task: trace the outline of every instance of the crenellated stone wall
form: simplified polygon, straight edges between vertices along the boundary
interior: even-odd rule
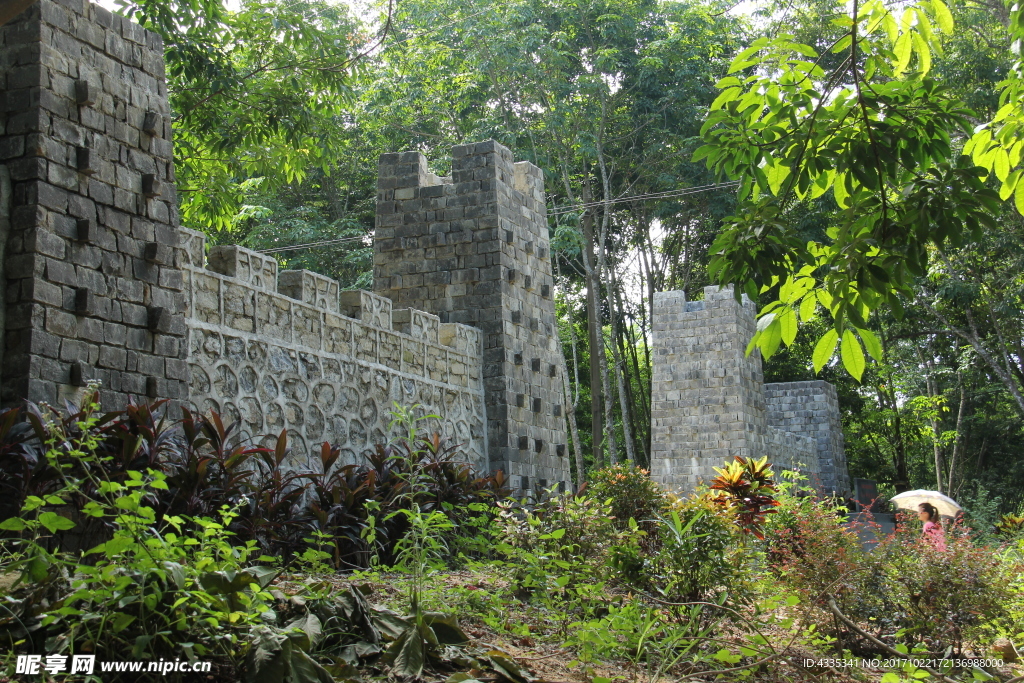
[[[365,291],[339,291],[338,282],[308,271],[278,271],[275,259],[237,246],[214,246],[206,255],[204,234],[182,228],[181,261],[185,284],[191,402],[200,411],[216,410],[228,420],[241,420],[245,437],[275,434],[286,428],[298,465],[326,440],[342,447],[342,464],[361,462],[359,457],[378,443],[385,443],[397,432],[389,427],[393,405],[421,405],[418,415],[441,415],[422,424],[463,445],[462,452],[475,467],[488,470],[480,331],[458,323],[440,323],[436,316],[415,309],[392,310],[392,301]]]
[[[465,456],[481,470],[504,470],[520,493],[570,481],[543,173],[493,140],[453,147],[451,178],[434,175],[418,151],[380,157],[374,251],[375,293],[340,290],[338,283],[309,271],[278,271],[274,258],[236,246],[206,247],[204,234],[178,227],[168,98],[159,36],[84,0],[40,0],[0,30],[0,329],[0,404],[75,399],[89,380],[100,380],[103,408],[119,409],[129,401],[169,397],[172,414],[185,404],[239,421],[245,439],[288,430],[297,465],[327,441],[341,446],[345,464],[392,436],[389,412],[395,403],[441,417],[429,424],[462,445]],[[837,491],[848,485],[835,391],[823,381],[763,386],[760,359],[743,355],[755,325],[751,302],[737,303],[730,292],[707,288],[703,302],[687,302],[679,291],[657,294],[654,315],[652,477],[669,487],[693,488],[731,455],[768,455],[778,467],[798,467]]]
[[[745,349],[756,329],[754,304],[745,297],[737,304],[731,288],[705,287],[703,301],[686,301],[684,291],[656,293],[653,320],[652,437],[651,478],[669,489],[691,490],[715,477],[714,467],[720,467],[734,456],[755,457],[767,456],[777,472],[783,469],[801,470],[821,490],[823,468],[832,484],[836,477],[833,461],[842,454],[840,429],[838,445],[835,440],[839,404],[823,400],[813,406],[814,414],[789,409],[796,401],[811,409],[810,396],[827,392],[825,382],[796,383],[800,388],[794,392],[789,384],[771,384],[771,403],[767,400],[759,352],[746,356]]]

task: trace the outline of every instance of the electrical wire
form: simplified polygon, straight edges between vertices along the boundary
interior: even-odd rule
[[[554,216],[577,212],[584,209],[626,202],[653,199],[664,199],[700,193],[722,189],[728,189],[736,187],[740,181],[727,182],[660,192],[616,198],[608,201],[598,201],[566,207],[558,207],[550,212],[547,216]]]
[[[599,201],[567,207],[559,207],[547,214],[549,216],[555,216],[573,213],[590,208],[626,202],[656,199],[665,199],[724,189],[732,188],[738,185],[740,181],[730,181],[728,182],[645,194],[622,197],[608,201]],[[365,237],[349,237],[285,246],[276,248],[256,250],[260,253],[279,253],[303,249],[330,246],[355,241],[363,241]]]
[[[291,245],[275,248],[256,250],[260,253],[278,253],[303,249],[310,248],[329,246],[337,244],[358,241],[362,241],[366,238],[364,236],[357,237],[341,238],[301,244]]]

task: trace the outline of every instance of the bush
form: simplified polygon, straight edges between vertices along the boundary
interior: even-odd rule
[[[225,425],[217,413],[199,417],[185,410],[183,419],[175,425],[159,417],[162,401],[101,415],[88,405],[96,401],[96,386],[85,393],[85,409],[71,408],[65,417],[32,405],[0,413],[0,471],[3,475],[0,522],[15,517],[32,496],[43,500],[65,485],[68,476],[78,484],[57,504],[46,503],[42,510],[63,515],[76,522],[74,530],[60,530],[42,541],[51,550],[87,550],[111,537],[111,521],[84,514],[105,485],[125,485],[131,472],[151,470],[162,473],[167,488],[148,491],[146,501],[158,524],[169,517],[216,517],[225,506],[235,511],[227,531],[234,543],[256,542],[262,553],[278,556],[285,561],[311,547],[324,553],[334,569],[368,567],[373,558],[386,565],[395,562],[394,548],[409,526],[407,518],[394,512],[417,505],[425,512],[440,510],[452,520],[455,537],[462,521],[480,525],[481,509],[508,495],[503,473],[480,477],[462,457],[457,447],[432,434],[427,438],[415,430],[415,421],[403,416],[404,436],[367,454],[365,465],[336,466],[341,449],[324,443],[316,472],[287,469],[287,432],[276,435],[274,449],[247,446],[238,439],[238,424]],[[73,444],[89,442],[92,456],[85,459]],[[42,457],[44,444],[52,444],[48,457]]]
[[[649,472],[630,463],[626,463],[603,468],[591,473],[587,491],[594,497],[601,500],[611,499],[611,512],[617,528],[623,530],[629,528],[629,520],[634,519],[643,530],[648,531],[656,525],[656,519],[664,511],[667,501],[665,492],[649,478]]]
[[[977,545],[969,536],[956,530],[947,535],[947,550],[941,552],[920,539],[920,526],[905,524],[899,533],[880,538],[872,550],[865,550],[855,529],[844,526],[840,511],[828,501],[811,498],[797,498],[787,494],[780,496],[781,505],[766,527],[768,557],[775,576],[804,596],[804,601],[822,611],[817,622],[844,647],[865,653],[877,653],[877,647],[849,631],[827,608],[831,597],[841,612],[877,638],[898,635],[910,645],[921,642],[932,652],[942,653],[947,647],[960,654],[965,640],[1007,620],[1006,606],[1010,599],[1008,565],[988,549]]]
[[[942,652],[950,646],[956,655],[962,652],[965,641],[979,635],[1007,617],[1006,607],[1011,599],[1009,568],[989,548],[975,544],[967,534],[951,533],[947,535],[946,550],[942,551],[921,540],[919,530],[910,526],[901,532],[885,538],[873,552],[868,554],[859,587],[863,605],[874,604],[871,616],[880,625],[904,632],[910,640],[924,642],[932,652]],[[863,619],[867,616],[855,610],[854,614]]]
[[[753,549],[743,540],[733,509],[721,506],[705,493],[682,498],[669,494],[667,509],[657,521],[652,542],[645,545],[635,535],[627,535],[626,542],[616,547],[613,554],[613,562],[628,582],[668,603],[681,603],[697,601],[717,602],[746,599],[750,591],[748,567]]]
[[[279,560],[261,553],[264,547],[299,548],[311,540],[316,552],[301,553],[311,561],[340,558],[319,549],[354,540],[422,566],[424,553],[446,546],[432,531],[453,528],[449,519],[469,514],[467,501],[493,500],[503,494],[501,477],[478,478],[439,437],[418,438],[414,430],[390,445],[378,447],[368,466],[333,469],[339,450],[326,444],[320,452],[324,473],[288,472],[280,468],[288,452],[284,432],[273,449],[240,447],[215,413],[207,420],[187,414],[179,429],[155,418],[155,406],[132,406],[120,413],[99,415],[94,386],[86,394],[82,409],[62,418],[48,409],[28,408],[34,440],[6,412],[0,419],[0,466],[16,475],[4,482],[21,507],[0,523],[5,540],[0,573],[19,575],[0,615],[0,644],[8,644],[8,666],[18,651],[94,655],[100,660],[213,660],[217,679],[307,682],[354,677],[356,672],[334,653],[317,658],[314,648],[352,649],[350,634],[373,632],[372,643],[361,642],[354,657],[378,653],[380,636],[361,597],[351,592],[326,604],[291,602],[268,587],[281,570],[263,565]],[[73,554],[65,551],[71,539],[81,544],[83,527],[102,536]],[[304,541],[312,522],[328,521],[337,536],[315,533]],[[423,626],[386,615],[383,622],[409,630]],[[337,637],[326,635],[316,611],[328,618]],[[155,680],[154,676],[132,674],[131,680]]]
[[[870,597],[862,594],[870,581],[864,576],[868,558],[856,530],[844,525],[843,510],[831,501],[793,493],[794,484],[782,483],[779,498],[780,504],[765,525],[764,538],[768,566],[774,576],[800,595],[804,604],[815,606],[822,614],[818,622],[827,633],[833,637],[849,639],[841,624],[827,609],[829,596],[834,597],[837,605],[844,614],[849,615],[855,611],[865,622],[880,614]]]
[[[508,501],[500,503],[494,531],[497,549],[512,564],[513,580],[524,598],[538,592],[545,595],[556,587],[563,588],[582,579],[592,583],[599,583],[604,576],[609,551],[619,539],[611,512],[611,501],[598,499],[592,496],[564,494],[552,497],[529,509]]]

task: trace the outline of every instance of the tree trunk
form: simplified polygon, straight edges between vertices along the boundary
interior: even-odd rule
[[[601,135],[597,140],[597,153],[602,185],[602,216],[597,255],[598,259],[597,266],[598,275],[597,282],[601,281],[602,275],[607,267],[606,249],[608,241],[611,216],[611,196],[609,171],[606,167],[601,141]],[[602,381],[605,427],[605,432],[609,464],[613,465],[618,462],[617,444],[614,429],[613,406],[611,399],[611,387],[607,357],[603,347],[604,338],[602,329],[600,337],[601,346],[600,365]],[[604,117],[606,103],[602,100],[602,113]]]
[[[586,481],[583,457],[579,437],[578,428],[576,420],[576,404],[572,399],[564,353],[560,353],[561,364],[560,369],[563,381],[563,391],[566,407],[564,411],[565,417],[568,423],[576,466],[576,479],[573,483],[576,493]]]
[[[952,496],[955,490],[954,485],[954,480],[956,476],[956,468],[960,459],[963,440],[963,423],[965,415],[966,397],[966,389],[963,383],[962,375],[958,371],[958,378],[960,382],[960,399],[956,424],[956,435],[950,460],[947,478],[947,493]]]
[[[608,266],[605,269],[605,283],[612,327],[612,348],[622,421],[624,442],[627,460],[635,465],[636,461],[630,418],[631,412],[629,406],[628,397],[624,380],[624,365],[618,342],[620,338],[618,321],[621,311],[615,304],[617,289],[617,284],[612,267]]]
[[[603,404],[601,388],[600,356],[602,352],[599,306],[600,298],[598,281],[596,277],[595,267],[593,213],[588,209],[583,218],[585,248],[582,251],[587,284],[587,305],[590,358],[590,380],[593,460],[596,468],[603,465],[602,448],[602,412]],[[589,183],[583,189],[584,204],[590,204]]]
[[[945,466],[941,442],[941,424],[933,411],[938,410],[940,397],[934,377],[934,363],[931,358],[925,359],[919,347],[917,351],[919,358],[926,369],[925,373],[926,391],[932,402],[933,415],[929,421],[932,432],[933,455],[936,481],[936,491],[944,493],[943,484]],[[930,346],[926,349],[930,352]]]

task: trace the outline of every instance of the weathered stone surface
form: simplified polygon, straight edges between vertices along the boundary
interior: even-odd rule
[[[6,249],[5,304],[10,314],[29,304],[35,308],[28,325],[33,334],[22,335],[24,317],[6,315],[5,346],[24,348],[21,338],[47,340],[48,345],[29,344],[27,362],[4,362],[0,382],[0,403],[11,405],[24,400],[76,399],[87,380],[101,379],[103,408],[120,408],[132,395],[145,396],[146,377],[139,373],[139,358],[161,358],[151,369],[163,369],[166,355],[176,350],[182,362],[185,349],[180,290],[180,274],[169,258],[177,243],[178,216],[173,204],[153,213],[141,192],[173,186],[172,147],[140,144],[145,117],[137,102],[140,98],[160,121],[170,120],[160,39],[127,20],[117,19],[117,25],[134,38],[127,41],[110,30],[113,15],[89,3],[41,0],[0,29],[0,90],[6,105],[0,113],[0,157],[8,168],[12,186],[9,226],[0,237]],[[145,313],[147,306],[163,307],[167,315],[161,356],[156,356]],[[185,385],[181,377],[153,374],[166,397],[185,397]],[[136,354],[134,367],[129,367],[126,348]],[[147,251],[147,241],[161,243]],[[46,364],[31,362],[45,356]]]
[[[242,419],[244,438],[258,438],[288,428],[294,465],[305,465],[325,440],[342,447],[342,464],[359,463],[368,450],[398,434],[390,426],[392,405],[415,406],[417,415],[440,414],[443,420],[426,420],[420,428],[438,432],[463,445],[463,453],[482,470],[487,468],[484,400],[479,345],[470,343],[477,331],[457,324],[449,336],[463,341],[446,345],[438,341],[437,317],[420,311],[404,311],[399,317],[416,326],[392,325],[391,301],[365,291],[338,293],[338,282],[306,271],[282,271],[274,282],[261,279],[272,270],[253,252],[236,248],[211,250],[211,268],[234,273],[213,272],[202,265],[205,236],[182,228],[182,256],[186,296],[192,303],[187,317],[191,402],[198,410],[216,410],[228,419]]]
[[[440,178],[430,172],[423,154],[412,152],[381,155],[379,169],[374,267],[375,291],[394,303],[394,326],[426,342],[426,372],[438,381],[457,382],[462,368],[442,361],[432,344],[437,340],[443,345],[482,354],[482,377],[486,389],[488,450],[491,469],[504,469],[515,488],[526,489],[531,481],[569,482],[569,466],[565,454],[566,430],[564,417],[549,408],[562,402],[560,379],[540,370],[559,362],[553,303],[550,298],[551,265],[547,255],[549,242],[542,172],[529,162],[513,163],[511,152],[493,140],[452,148],[452,178]],[[418,311],[433,313],[428,321]],[[531,358],[531,364],[522,364],[522,357]]]
[[[784,431],[810,437],[816,441],[822,491],[844,493],[851,489],[844,449],[844,442],[836,388],[828,382],[817,380],[812,381],[764,384],[768,424]]]
[[[784,469],[801,470],[819,490],[843,492],[846,480],[838,408],[834,388],[824,382],[780,383],[767,385],[767,402],[759,352],[746,357],[745,349],[755,330],[755,306],[745,297],[737,304],[731,288],[705,287],[703,301],[686,301],[683,291],[656,293],[653,320],[652,435],[651,478],[668,488],[690,491],[715,477],[714,467],[719,467],[734,456],[768,457],[778,474]],[[800,417],[791,414],[799,405]]]

